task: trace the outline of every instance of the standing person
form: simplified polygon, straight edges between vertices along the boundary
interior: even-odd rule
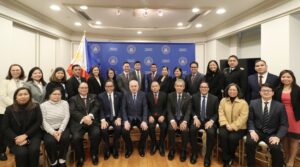
[[[16,167],[39,167],[39,158],[41,138],[41,131],[40,127],[42,124],[42,116],[40,108],[38,104],[31,101],[32,97],[29,89],[24,87],[19,87],[15,92],[13,96],[13,104],[7,107],[5,113],[3,120],[3,131],[5,135],[10,149],[15,156]]]
[[[16,89],[22,86],[23,86],[25,75],[23,68],[20,65],[16,64],[12,64],[9,68],[7,75],[5,80],[2,80],[0,84],[0,125],[4,124],[3,123],[4,112],[7,106],[12,105],[14,100],[13,97],[14,94]],[[2,130],[0,130],[0,160],[3,161],[7,160],[6,151],[6,147],[4,139],[4,135]]]
[[[146,140],[148,136],[148,127],[147,123],[148,115],[148,110],[147,101],[145,93],[139,90],[139,86],[138,81],[134,80],[129,81],[129,86],[130,92],[128,92],[123,96],[122,107],[123,120],[124,124],[123,135],[125,142],[125,158],[129,158],[132,154],[133,148],[132,142],[130,136],[130,130],[131,130],[133,126],[136,126],[140,129],[141,135],[139,143],[139,153],[141,157],[144,157],[145,155]]]
[[[222,152],[222,159],[224,166],[229,167],[231,166],[234,155],[240,139],[246,134],[247,124],[248,115],[249,111],[247,102],[241,98],[241,91],[238,85],[234,83],[228,85],[225,89],[224,97],[221,101],[219,107],[219,122],[220,126],[219,130],[220,136],[220,141]]]
[[[247,92],[247,74],[245,70],[241,67],[239,66],[238,57],[234,55],[232,55],[228,57],[228,63],[229,67],[224,69],[224,72],[226,80],[226,86],[232,83],[234,83],[238,85],[240,87],[241,91],[240,94],[241,92],[242,97],[246,97],[245,96]]]
[[[24,83],[24,87],[26,87],[30,90],[32,94],[32,98],[33,102],[39,103],[39,104],[43,102],[45,98],[46,88],[46,82],[44,81],[43,74],[42,70],[38,67],[33,67],[29,72],[28,76],[27,81],[28,82]]]
[[[283,143],[287,159],[287,164],[286,162],[287,167],[292,167],[294,166],[294,162],[298,151],[299,146],[300,134],[300,89],[296,82],[296,79],[294,73],[290,70],[284,70],[282,71],[281,71],[279,76],[280,82],[278,89],[276,91],[275,95],[275,99],[279,101],[284,104],[288,119],[288,124],[289,124],[287,136],[284,138]]]
[[[104,155],[104,159],[106,160],[109,158],[110,154],[110,150],[112,150],[112,154],[115,159],[119,157],[119,151],[118,153],[119,145],[119,140],[122,134],[122,123],[121,125],[122,117],[122,113],[121,109],[122,101],[122,94],[114,90],[114,85],[113,81],[107,80],[105,84],[105,92],[103,92],[99,95],[100,107],[101,132],[102,133],[103,141],[105,142]],[[109,127],[112,126],[113,128],[113,142],[114,143],[110,144],[109,139]]]
[[[211,93],[213,95],[218,97],[219,101],[221,100],[223,96],[223,92],[225,88],[225,77],[222,71],[221,72],[218,64],[216,60],[210,60],[208,63],[207,67],[207,71],[205,77],[205,81],[208,83],[209,87],[209,93]]]
[[[67,80],[67,84],[68,98],[70,98],[78,94],[78,88],[80,83],[82,82],[86,82],[86,79],[82,77],[81,76],[81,72],[82,70],[80,65],[76,64],[72,66],[72,73],[73,73],[72,77]]]
[[[169,71],[168,67],[164,66],[162,68],[162,74],[160,77],[159,75],[158,82],[160,86],[160,91],[165,92],[167,95],[170,91],[170,88],[172,83],[172,79],[169,75]]]
[[[175,90],[175,82],[179,79],[183,79],[182,69],[179,67],[175,67],[173,70],[173,75],[175,76],[173,76],[170,88],[170,92],[174,92]]]
[[[218,116],[218,110],[219,102],[217,97],[209,93],[209,86],[207,82],[203,81],[202,81],[199,86],[199,92],[197,93],[192,96],[192,113],[193,121],[190,126],[190,135],[191,139],[190,139],[192,147],[192,154],[190,160],[191,164],[195,164],[197,160],[198,156],[198,148],[197,139],[198,131],[200,128],[205,130],[207,135],[206,152],[204,160],[204,165],[205,167],[209,167],[211,164],[211,156],[215,141],[216,135]]]
[[[130,66],[129,62],[124,62],[123,65],[123,71],[122,73],[118,75],[117,80],[118,87],[122,93],[123,95],[127,93],[125,92],[129,92],[129,82],[131,77],[130,74]]]
[[[167,106],[167,94],[163,92],[160,91],[160,87],[157,81],[153,81],[151,84],[151,92],[148,93],[147,98],[149,110],[149,132],[151,140],[150,152],[151,156],[155,154],[157,148],[159,148],[159,151],[160,155],[164,156],[165,154],[165,139],[167,131],[167,123],[166,119],[167,111],[166,112]],[[159,130],[160,134],[159,143],[157,143],[155,130],[157,124],[159,124],[160,132]]]
[[[147,92],[150,92],[151,90],[151,84],[153,81],[157,81],[159,76],[157,70],[157,65],[154,63],[152,63],[151,66],[150,70],[152,71],[148,74],[147,75],[146,77],[147,81]]]
[[[97,66],[93,66],[90,71],[90,77],[89,77],[87,82],[89,87],[89,92],[90,94],[94,94],[98,95],[104,91],[104,84],[105,84],[100,72],[99,67]]]
[[[145,91],[145,75],[141,70],[141,62],[139,61],[135,61],[134,64],[134,71],[132,71],[130,76],[130,80],[134,80],[138,81],[140,90],[143,91]]]
[[[48,100],[47,97],[49,97],[50,93],[51,92],[53,91],[51,90],[58,87],[61,88],[62,98],[62,100],[67,100],[68,98],[68,96],[66,84],[66,74],[65,70],[61,67],[60,67],[55,68],[55,69],[50,77],[49,82],[46,86],[46,93],[45,98],[46,96],[46,100]]]
[[[112,81],[114,85],[114,91],[118,91],[119,92],[120,91],[118,87],[117,78],[115,70],[113,68],[109,68],[106,73],[106,80],[108,81]]]
[[[168,132],[169,148],[170,146],[168,157],[169,160],[173,160],[175,155],[175,137],[176,139],[175,133],[180,131],[181,135],[181,146],[180,161],[183,162],[186,160],[186,155],[188,140],[189,133],[188,130],[188,126],[192,109],[191,104],[191,97],[188,93],[184,92],[185,87],[185,83],[183,79],[178,79],[175,83],[175,92],[170,93],[168,96],[167,110],[168,114],[168,120],[169,124],[168,128]]]
[[[90,142],[90,154],[93,165],[97,165],[99,161],[98,157],[100,138],[99,118],[98,114],[100,109],[99,102],[95,94],[88,94],[88,85],[85,81],[79,84],[78,90],[79,94],[75,95],[69,100],[70,106],[70,112],[71,116],[70,121],[70,128],[72,135],[72,141],[74,145],[75,149],[75,153],[77,162],[77,167],[82,167],[84,163],[85,156],[83,146],[83,137],[86,132],[88,133]]]
[[[260,92],[259,94],[260,87],[261,85],[266,83],[270,84],[273,88],[274,89],[278,86],[279,82],[279,80],[278,76],[275,75],[268,72],[267,69],[268,66],[264,60],[257,60],[255,63],[255,71],[258,72],[249,76],[248,77],[248,85],[247,89],[248,93],[247,94],[247,98],[248,102],[249,102],[254,99],[260,98]]]
[[[55,167],[59,166],[60,167],[66,167],[66,156],[68,151],[70,140],[70,133],[67,127],[69,120],[70,116],[69,105],[67,101],[61,99],[62,94],[60,88],[54,88],[50,94],[47,98],[48,100],[41,104],[41,108],[43,119],[43,125],[44,133],[43,138],[46,150],[51,166]]]
[[[190,63],[190,74],[189,74],[185,77],[185,81],[186,85],[185,90],[187,92],[191,95],[192,95],[198,92],[199,87],[200,83],[203,80],[204,76],[205,75],[199,72],[198,71],[198,63],[195,61],[194,61]]]
[[[282,167],[284,163],[283,162],[283,155],[281,147],[280,140],[286,135],[288,127],[287,115],[284,106],[279,102],[271,99],[274,94],[273,88],[274,87],[267,83],[264,84],[260,85],[260,92],[261,98],[250,101],[249,111],[248,128],[249,132],[247,136],[246,143],[247,165],[250,167],[255,167],[255,160],[256,146],[260,141],[264,141],[268,145],[270,153],[272,157],[272,167]]]

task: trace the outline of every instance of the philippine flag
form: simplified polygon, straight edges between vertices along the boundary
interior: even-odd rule
[[[81,72],[81,77],[83,77],[87,79],[89,76],[87,68],[88,67],[87,62],[87,41],[85,35],[83,35],[83,36],[80,43],[78,48],[75,54],[74,53],[74,57],[71,62],[67,69],[67,73],[71,76],[73,75],[72,70],[72,66],[76,64],[80,65],[82,69]]]

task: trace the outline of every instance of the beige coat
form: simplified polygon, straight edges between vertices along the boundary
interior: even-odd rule
[[[247,102],[245,100],[237,98],[233,101],[233,104],[230,99],[231,98],[223,98],[220,103],[219,108],[219,120],[220,126],[223,126],[228,124],[236,131],[242,129],[247,129],[247,124],[249,109]]]

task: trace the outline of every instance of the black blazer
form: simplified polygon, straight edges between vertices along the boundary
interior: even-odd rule
[[[300,88],[297,86],[293,86],[291,92],[291,101],[293,109],[294,114],[296,121],[299,121],[300,119]],[[279,101],[282,102],[281,97],[283,88],[281,87],[279,87],[275,92],[274,99]]]
[[[238,66],[230,73],[229,70],[229,68],[225,68],[224,71],[223,70],[226,80],[226,86],[232,83],[234,83],[238,85],[241,89],[243,96],[246,97],[247,89],[247,72],[242,68]]]
[[[70,113],[71,117],[69,122],[70,124],[70,130],[74,132],[75,131],[79,131],[83,126],[87,126],[86,125],[80,124],[80,122],[84,116],[88,115],[89,114],[93,114],[94,118],[92,126],[99,126],[99,111],[100,109],[99,100],[98,100],[96,95],[94,94],[88,94],[87,97],[87,105],[85,105],[84,101],[79,94],[74,96],[69,100]]]
[[[225,86],[225,77],[223,73],[223,72],[219,71],[221,72],[215,73],[206,73],[205,77],[205,81],[208,82],[209,86],[209,93],[211,93],[213,95],[217,96],[219,100],[221,100],[223,96],[222,89],[224,92]]]
[[[111,111],[109,99],[107,92],[103,92],[97,97],[99,97],[100,105],[100,120],[105,119],[109,119],[112,113]],[[115,90],[113,99],[114,98],[113,102],[114,102],[115,115],[117,118],[121,118],[122,116],[122,112],[121,108],[122,104],[122,94],[120,92],[116,92]]]
[[[117,83],[118,87],[123,94],[123,95],[127,92],[129,92],[129,85],[130,77],[131,77],[129,72],[129,79],[127,79],[123,71],[122,73],[118,75],[117,79]]]
[[[66,100],[68,99],[68,95],[66,93],[68,92],[67,89],[66,83],[55,82],[51,81],[53,82],[49,82],[46,86],[46,91],[45,98],[48,98],[50,94],[51,91],[55,88],[59,88],[61,89],[62,99],[62,100]],[[62,85],[64,84],[65,86]]]
[[[78,94],[78,90],[79,84],[80,84],[76,78],[76,77],[73,76],[67,80],[67,84],[68,98],[70,98]],[[86,79],[82,77],[80,77],[81,81],[82,82],[86,82]]]
[[[160,91],[164,92],[168,94],[169,93],[171,89],[170,90],[172,82],[172,78],[170,76],[164,77],[166,78],[162,81],[163,76],[162,75],[158,77],[158,82],[160,85]]]
[[[154,96],[153,92],[149,92],[147,95],[147,99],[149,110],[149,115],[156,117],[162,116],[166,116],[167,102],[167,94],[161,91],[158,93],[158,97],[157,104],[154,103]]]
[[[154,77],[154,80],[152,80],[152,74],[150,71],[150,73],[146,75],[147,83],[147,91],[150,92],[151,90],[151,83],[154,81],[158,81],[159,76],[157,71]]]
[[[207,117],[205,121],[212,120],[215,122],[218,122],[218,112],[219,102],[217,97],[211,94],[208,94],[206,108],[206,117]],[[192,111],[193,109],[192,117],[197,116],[201,121],[201,115],[200,117],[201,109],[201,104],[202,98],[200,93],[198,92],[192,96]]]
[[[124,121],[128,121],[130,122],[134,119],[138,119],[139,121],[143,121],[147,122],[148,113],[148,109],[146,96],[144,92],[140,91],[138,91],[136,99],[136,100],[135,104],[133,100],[132,94],[131,92],[127,92],[123,97],[122,104],[122,113],[123,117],[122,117]]]
[[[41,133],[42,117],[41,110],[38,104],[36,104],[36,106],[32,111],[28,111],[26,112],[26,116],[25,118],[21,118],[16,114],[18,114],[14,109],[12,105],[8,106],[5,111],[2,124],[3,128],[3,131],[10,146],[11,145],[15,143],[15,138],[20,135],[24,134],[28,135],[28,139],[30,140],[32,138],[37,137],[41,137]],[[26,119],[26,123],[22,125],[22,123],[21,119]],[[20,112],[24,112],[26,111],[22,111]]]
[[[258,81],[258,73],[248,76],[247,98],[248,103],[249,102],[254,99],[260,98],[260,94],[259,93],[260,87]],[[266,83],[270,84],[273,88],[274,89],[278,86],[279,82],[279,80],[278,76],[274,75],[275,74],[268,73],[265,84]]]
[[[288,123],[287,116],[284,105],[279,102],[275,100],[272,100],[269,113],[270,117],[269,121],[268,126],[271,132],[269,135],[275,135],[280,138],[283,138],[286,134],[288,130]],[[263,103],[261,98],[259,98],[251,101],[249,107],[248,128],[248,130],[262,131],[263,121],[263,114],[262,103]]]
[[[99,78],[101,85],[100,87],[100,85],[95,77],[90,77],[87,82],[88,83],[89,91],[90,94],[94,94],[98,95],[104,91],[104,85],[105,83],[102,77],[99,77]]]
[[[145,91],[145,74],[141,71],[140,70],[141,76],[140,75],[141,79],[141,85],[138,86],[140,86],[140,90],[143,91]],[[130,76],[130,80],[137,80],[137,76],[135,70],[130,73],[131,75]]]
[[[181,109],[183,120],[185,120],[188,124],[189,122],[192,111],[191,96],[185,92],[182,94]],[[177,93],[175,92],[173,92],[168,95],[167,111],[168,113],[168,121],[175,120],[176,111],[177,103]]]
[[[192,75],[191,73],[186,76],[184,80],[185,80],[185,91],[190,93],[190,95],[192,95],[198,92],[199,90],[199,86],[201,82],[204,78],[204,74],[202,74],[198,72],[197,73],[194,80],[193,84],[192,85],[192,81],[191,79]]]

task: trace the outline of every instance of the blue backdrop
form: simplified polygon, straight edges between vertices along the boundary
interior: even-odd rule
[[[122,73],[122,64],[124,61],[128,61],[133,69],[133,65],[136,60],[141,61],[142,65],[142,71],[146,72],[146,73],[150,72],[150,67],[152,63],[156,63],[158,67],[159,76],[161,73],[161,67],[165,66],[169,67],[169,73],[172,77],[172,72],[173,68],[177,66],[181,67],[183,71],[183,75],[189,72],[189,63],[195,60],[195,43],[132,43],[110,42],[87,42],[87,53],[88,69],[95,65],[99,65],[103,77],[106,78],[106,70],[111,67],[111,68],[115,69],[117,74]]]

